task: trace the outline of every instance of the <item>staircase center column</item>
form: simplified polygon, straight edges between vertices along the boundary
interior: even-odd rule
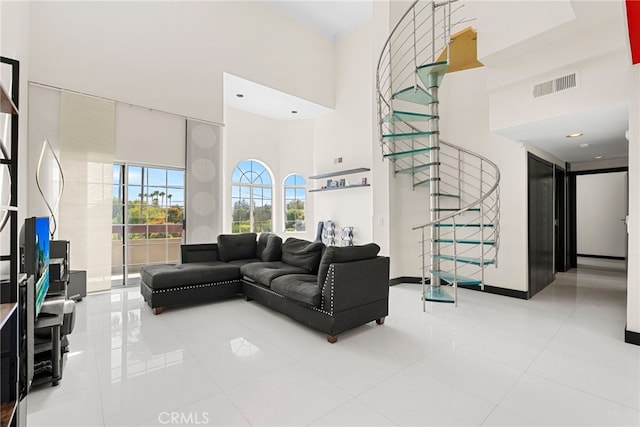
[[[430,194],[430,216],[429,220],[432,224],[440,218],[439,206],[440,183],[439,168],[440,159],[439,154],[439,118],[434,118],[429,125],[430,129],[433,133],[429,136],[430,156],[429,162],[430,162],[429,172],[430,180],[429,188]],[[430,226],[430,269],[430,286],[432,289],[440,286],[440,278],[432,272],[440,270],[440,260],[435,256],[439,255],[440,243],[438,242],[440,234],[440,227]],[[434,100],[428,107],[428,113],[435,117],[439,117],[437,76],[430,74],[431,80],[427,90]]]

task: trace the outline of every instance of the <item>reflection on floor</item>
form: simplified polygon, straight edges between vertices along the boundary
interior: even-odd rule
[[[264,425],[381,425],[487,425],[504,426],[561,425],[640,426],[640,347],[623,343],[626,314],[626,280],[623,273],[584,268],[557,275],[556,282],[528,301],[460,289],[460,306],[430,304],[423,314],[418,285],[402,284],[391,288],[390,315],[382,327],[373,323],[341,335],[337,345],[328,345],[324,336],[257,304],[239,298],[198,306],[168,310],[156,317],[143,303],[138,288],[115,289],[109,292],[91,295],[77,305],[78,317],[60,386],[38,388],[28,395],[28,426],[42,426]]]

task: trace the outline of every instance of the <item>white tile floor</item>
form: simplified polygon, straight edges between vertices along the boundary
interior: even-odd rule
[[[324,336],[258,304],[238,298],[199,306],[168,310],[156,317],[143,302],[137,287],[89,296],[77,305],[77,321],[60,386],[40,387],[28,395],[28,426],[293,425],[341,425],[384,426],[395,425],[596,426],[640,425],[640,347],[624,343],[626,285],[624,273],[584,268],[558,275],[555,283],[529,301],[465,290],[460,291],[460,306],[429,304],[429,313],[422,312],[418,285],[403,284],[390,288],[390,315],[383,327],[372,323],[341,335],[337,345],[327,343]]]

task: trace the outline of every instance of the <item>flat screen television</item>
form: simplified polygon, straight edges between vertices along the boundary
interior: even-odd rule
[[[49,259],[50,253],[49,217],[32,217],[25,220],[22,237],[24,270],[26,274],[34,276],[35,292],[35,315],[37,316],[40,311],[49,287]]]

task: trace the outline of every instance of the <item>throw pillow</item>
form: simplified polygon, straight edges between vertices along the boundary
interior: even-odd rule
[[[347,262],[352,261],[357,261],[376,257],[380,250],[380,247],[374,243],[368,243],[370,244],[352,246],[338,247],[331,246],[326,248],[320,262],[318,276],[318,282],[321,287],[324,284],[329,267],[331,263]]]
[[[258,238],[257,247],[257,256],[260,260],[264,262],[268,262],[279,261],[281,258],[281,253],[282,239],[278,235],[271,233],[261,233]]]
[[[225,262],[234,260],[256,258],[257,240],[256,242],[257,233],[243,233],[239,234],[222,234],[217,237],[218,249],[218,257],[220,260]]]
[[[282,262],[291,265],[303,268],[313,274],[317,274],[320,259],[324,248],[324,244],[311,242],[305,240],[289,237],[282,245]]]

